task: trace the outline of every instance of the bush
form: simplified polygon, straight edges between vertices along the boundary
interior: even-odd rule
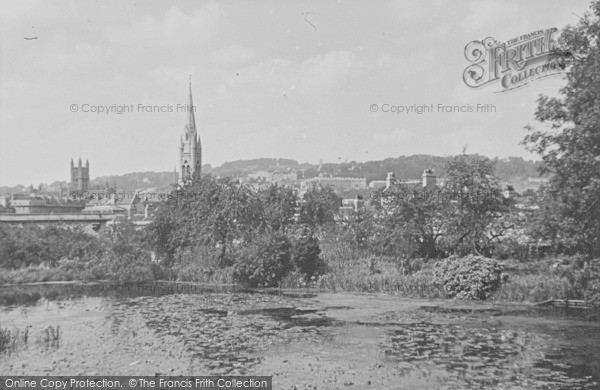
[[[37,266],[45,263],[54,268],[62,257],[77,258],[97,251],[99,244],[98,238],[85,233],[83,229],[66,226],[45,226],[27,225],[23,227],[13,226],[0,226],[0,268],[9,269],[17,269],[32,266]]]
[[[234,283],[231,275],[232,267],[221,267],[219,264],[221,249],[208,245],[198,245],[191,249],[186,249],[176,255],[176,260],[172,268],[172,275],[176,280],[209,283]]]
[[[586,302],[595,307],[600,307],[600,259],[595,259],[588,262],[585,262],[583,266],[579,271],[575,272],[575,276],[573,285],[576,291],[580,292]]]
[[[233,274],[234,280],[248,287],[276,287],[280,281],[291,269],[291,244],[289,239],[284,235],[275,231],[274,233],[265,233],[254,238],[250,243],[246,244],[240,252],[238,260],[234,267]]]
[[[303,235],[293,244],[293,253],[292,258],[297,270],[302,274],[307,282],[313,278],[324,274],[326,270],[326,266],[320,255],[321,251],[318,239],[312,235]]]
[[[121,282],[138,282],[155,280],[155,269],[152,265],[150,253],[144,251],[132,245],[119,251],[111,250],[107,252],[101,262],[101,264],[110,280],[117,280]]]
[[[480,256],[470,255],[462,258],[452,257],[441,261],[435,264],[434,283],[449,296],[461,299],[476,299],[483,300],[489,298],[493,292],[499,288],[503,279],[506,280],[502,273],[502,267],[494,260]]]

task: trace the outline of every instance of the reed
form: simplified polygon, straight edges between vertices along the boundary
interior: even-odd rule
[[[0,354],[7,354],[9,355],[15,351],[21,343],[27,343],[28,339],[28,328],[26,328],[24,332],[20,332],[18,329],[14,328],[13,329],[5,328],[0,327]]]

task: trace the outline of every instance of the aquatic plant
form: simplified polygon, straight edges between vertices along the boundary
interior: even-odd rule
[[[61,329],[59,324],[55,327],[50,325],[43,329],[41,334],[38,339],[39,342],[48,346],[58,346],[61,336]]]
[[[0,354],[10,354],[17,349],[18,346],[22,343],[27,343],[28,339],[28,328],[22,333],[16,328],[11,329],[5,328],[0,327]]]

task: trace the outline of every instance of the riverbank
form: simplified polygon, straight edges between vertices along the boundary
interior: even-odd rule
[[[419,269],[411,273],[401,269],[394,262],[382,261],[374,263],[365,261],[353,261],[340,266],[330,267],[326,273],[307,282],[301,274],[293,273],[284,278],[280,284],[281,288],[313,288],[321,291],[342,292],[360,292],[385,293],[410,298],[444,298],[446,294],[434,284],[433,269],[433,261],[420,264]],[[524,263],[511,260],[500,261],[508,278],[489,299],[493,301],[506,302],[540,302],[552,299],[582,299],[581,295],[575,289],[567,268],[557,266],[557,259],[552,258]],[[0,285],[14,285],[43,282],[77,282],[81,283],[107,281],[105,278],[94,279],[89,271],[84,272],[72,267],[52,267],[43,265],[13,270],[0,270]],[[188,268],[184,272],[180,272],[180,282],[206,283],[214,285],[234,284],[232,266],[207,273],[203,268]],[[135,279],[129,280],[111,280],[114,283],[163,282],[167,279]]]

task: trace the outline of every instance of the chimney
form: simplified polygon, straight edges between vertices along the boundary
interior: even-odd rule
[[[433,169],[426,169],[423,171],[422,178],[422,183],[423,187],[428,188],[432,188],[436,186],[437,182],[437,177],[435,174]]]
[[[393,172],[389,172],[387,173],[386,184],[386,189],[396,184],[396,180],[395,175]]]
[[[357,212],[363,208],[364,204],[363,198],[362,196],[357,194],[354,200],[354,205],[353,203],[354,209],[354,211]]]

